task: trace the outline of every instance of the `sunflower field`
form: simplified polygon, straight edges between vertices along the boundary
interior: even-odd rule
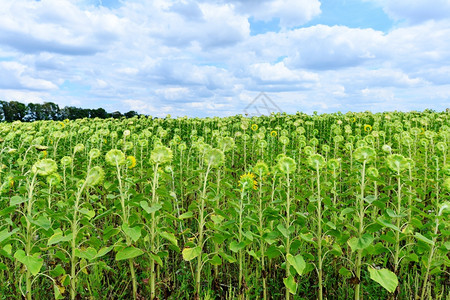
[[[138,116],[128,119],[81,119],[77,120],[0,123],[0,299],[337,299],[450,299],[450,113],[425,111],[421,112],[306,114],[276,114],[251,118],[242,116],[219,118],[157,118]]]

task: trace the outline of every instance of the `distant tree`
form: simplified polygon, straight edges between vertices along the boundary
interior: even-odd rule
[[[3,101],[0,101],[0,121],[3,121],[4,117],[3,108],[3,104],[8,102]]]
[[[17,120],[24,121],[24,118],[26,115],[27,106],[24,104],[16,101],[12,101],[10,102],[6,102],[2,103],[3,112],[5,121],[11,122]]]
[[[108,114],[105,109],[101,108],[97,108],[99,109],[91,109],[90,112],[90,118],[99,118],[104,119],[108,118]]]
[[[31,103],[29,103],[26,107],[26,117],[25,115],[24,121],[32,121],[43,120],[44,116],[43,117],[43,112],[41,104]]]
[[[135,111],[129,111],[123,115],[127,118],[131,118],[138,115],[139,114]]]
[[[43,119],[46,120],[61,120],[61,111],[58,104],[57,104],[50,102],[44,102],[44,103],[42,106]]]
[[[121,112],[117,111],[111,113],[111,117],[117,119],[117,118],[121,118],[123,116]]]
[[[61,115],[62,119],[68,119],[72,120],[84,118],[88,118],[89,116],[89,109],[84,109],[71,106],[65,106],[61,111]]]

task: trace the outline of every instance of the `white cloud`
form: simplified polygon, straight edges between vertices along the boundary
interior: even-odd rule
[[[0,88],[5,88],[9,89],[13,88],[17,89],[40,90],[48,90],[55,89],[58,87],[56,85],[49,81],[38,78],[33,77],[28,67],[19,63],[15,62],[0,62]]]
[[[105,46],[114,42],[122,31],[122,25],[119,18],[108,11],[100,10],[84,11],[68,0],[16,1],[1,0],[0,4],[2,8],[0,15],[0,43],[26,53],[53,52],[68,55],[90,55],[105,49]]]
[[[319,80],[318,74],[305,71],[294,71],[289,69],[285,66],[284,62],[280,62],[273,65],[269,63],[260,63],[254,64],[249,66],[250,74],[257,79],[263,82],[280,83],[286,83],[297,82],[297,83],[317,81]]]
[[[388,0],[368,0],[373,1],[381,5],[388,15],[397,20],[405,20],[410,23],[418,23],[429,20],[433,20],[448,19],[450,15],[450,1],[448,0],[395,0],[396,1]]]
[[[232,2],[236,5],[238,10],[256,19],[256,20],[269,21],[275,18],[280,18],[280,26],[283,28],[290,28],[302,25],[313,19],[321,13],[320,4],[319,0],[265,0],[261,1],[257,0],[236,0]]]
[[[323,69],[334,69],[355,66],[374,59],[379,55],[385,45],[385,38],[381,32],[370,29],[356,29],[343,26],[332,26],[318,25],[312,27],[297,29],[285,34],[291,44],[289,57],[286,60],[287,65],[300,68]]]
[[[386,32],[375,30],[323,25],[295,28],[320,14],[319,1],[267,0],[197,1],[187,0],[123,1],[120,7],[113,9],[93,5],[85,0],[46,0],[38,1],[18,0],[12,1],[0,0],[0,97],[4,100],[24,100],[29,94],[32,101],[52,101],[60,105],[77,105],[85,107],[103,107],[109,111],[120,110],[124,112],[132,110],[157,116],[168,114],[199,116],[237,114],[261,91],[265,91],[286,111],[293,112],[297,110],[314,111],[358,110],[392,108],[391,102],[410,98],[411,107],[417,109],[423,106],[444,107],[449,100],[450,55],[450,20],[436,16],[423,22],[409,13],[410,21],[397,23],[396,27]],[[283,30],[250,36],[251,20],[273,20],[278,17]],[[413,1],[413,6],[423,2]]]
[[[181,100],[186,99],[189,95],[190,97],[190,92],[188,88],[184,87],[170,87],[168,88],[158,89],[155,91],[157,95],[167,100]]]

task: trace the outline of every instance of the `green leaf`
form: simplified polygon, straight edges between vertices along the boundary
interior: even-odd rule
[[[341,267],[339,270],[339,274],[345,277],[351,277],[353,275],[351,271],[350,271],[346,268],[345,267]]]
[[[51,224],[50,220],[43,216],[41,216],[37,219],[32,221],[32,223],[44,229],[45,230],[49,230],[51,228]]]
[[[296,283],[294,278],[291,274],[288,278],[283,278],[283,281],[286,287],[289,291],[292,294],[296,294],[297,287],[297,283]]]
[[[415,238],[428,244],[433,245],[434,245],[434,241],[429,239],[421,234],[417,232],[415,234]]]
[[[388,208],[387,210],[386,208],[386,213],[392,218],[399,218],[407,216],[407,214],[403,213],[398,214],[393,210]]]
[[[82,208],[78,211],[81,213],[85,215],[86,215],[89,220],[93,218],[95,215],[95,211],[86,209],[87,208]]]
[[[382,269],[378,270],[370,266],[368,266],[368,270],[370,274],[370,278],[378,283],[391,293],[393,293],[397,287],[398,283],[398,279],[396,275],[391,271],[387,269]]]
[[[253,240],[253,233],[250,231],[246,231],[248,232],[242,232],[242,233],[248,240],[252,242]]]
[[[361,238],[354,237],[347,241],[348,244],[351,248],[353,253],[354,252],[358,250],[362,250],[370,246],[374,239],[370,234],[365,234],[361,236]]]
[[[220,257],[217,254],[215,255],[210,259],[208,261],[211,265],[218,266],[220,266],[222,263],[222,261]]]
[[[219,215],[211,215],[210,217],[211,219],[214,223],[215,224],[217,225],[221,223],[224,219],[225,218]]]
[[[65,236],[63,236],[61,229],[57,229],[52,236],[48,239],[47,244],[48,246],[59,243],[59,242],[64,241],[68,241],[73,238],[71,232],[69,235]]]
[[[80,258],[84,258],[88,260],[91,260],[95,258],[97,254],[97,252],[94,248],[90,247],[86,248],[88,249],[75,249],[75,256],[79,257]]]
[[[27,201],[27,199],[20,196],[12,196],[10,200],[10,206],[18,205],[19,204],[23,203]]]
[[[105,255],[110,252],[113,248],[113,246],[109,246],[111,247],[104,247],[99,250],[95,257],[95,258],[99,258]]]
[[[341,256],[343,253],[341,247],[340,248],[339,244],[333,244],[332,248],[331,253],[336,256]]]
[[[162,207],[162,205],[158,203],[155,204],[150,207],[149,206],[147,201],[141,201],[140,204],[141,208],[142,208],[149,214],[159,211]]]
[[[132,228],[126,223],[125,222],[122,226],[122,229],[126,235],[132,239],[135,242],[140,238],[141,234],[141,228],[138,226],[132,227]]]
[[[25,265],[32,275],[37,275],[37,274],[40,270],[43,264],[43,259],[41,258],[36,257],[32,256],[27,256],[25,252],[22,250],[18,250],[14,255],[15,258],[20,262]]]
[[[236,261],[236,259],[234,257],[223,252],[220,252],[219,255],[225,260],[230,263],[235,263]]]
[[[248,254],[257,260],[260,261],[260,259],[256,253],[255,254],[254,250],[249,250],[251,251],[247,251]]]
[[[369,195],[365,197],[364,200],[366,202],[370,204],[371,204],[376,200],[378,199],[373,195]]]
[[[162,263],[161,257],[158,256],[158,255],[151,253],[149,253],[149,255],[155,262],[161,266],[163,266],[163,261]]]
[[[305,268],[306,268],[306,264],[302,256],[300,255],[298,255],[294,256],[289,253],[287,255],[287,261],[293,266],[297,273],[297,274],[301,276],[302,275]]]
[[[168,232],[162,231],[161,233],[160,231],[160,236],[166,239],[173,244],[173,245],[178,246],[178,242],[177,239],[174,234]]]
[[[127,247],[117,252],[115,257],[116,261],[118,261],[133,258],[141,255],[144,253],[143,251],[132,246],[128,247]]]
[[[395,231],[400,232],[400,230],[397,226],[393,224],[381,217],[377,219],[377,223],[385,227],[387,227],[393,229]]]
[[[352,213],[356,210],[353,208],[346,208],[342,210],[340,214],[340,216],[341,218],[347,214]]]
[[[182,252],[183,259],[186,261],[190,261],[192,260],[201,254],[201,249],[198,245],[197,247],[191,248],[184,248]]]
[[[3,229],[5,230],[0,231],[0,243],[7,239],[18,231],[20,230],[17,228],[15,229],[10,232],[8,232],[8,229]]]
[[[301,233],[300,236],[301,240],[302,238],[303,240],[313,244],[313,245],[317,246],[317,244],[314,240],[314,236],[310,233],[305,234]]]
[[[244,247],[245,249],[245,243],[243,242],[237,243],[236,241],[232,241],[229,246],[230,250],[236,253],[243,249]]]
[[[177,218],[181,220],[187,219],[193,217],[193,212],[189,211],[185,213],[184,213]]]
[[[58,264],[54,269],[49,271],[49,273],[52,277],[57,278],[55,277],[61,276],[67,273],[65,271],[63,267],[62,269],[62,266]]]
[[[282,234],[285,238],[288,238],[289,237],[289,233],[288,229],[285,228],[282,224],[278,224],[277,228]]]

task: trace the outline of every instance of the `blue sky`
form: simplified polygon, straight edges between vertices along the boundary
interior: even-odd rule
[[[0,99],[39,103],[50,101],[63,106],[70,105],[89,108],[103,107],[109,111],[135,111],[155,116],[225,116],[239,114],[263,91],[283,111],[290,113],[316,111],[320,113],[358,111],[422,110],[428,108],[440,111],[450,106],[450,27],[450,0],[229,0],[153,0],[0,0]]]

